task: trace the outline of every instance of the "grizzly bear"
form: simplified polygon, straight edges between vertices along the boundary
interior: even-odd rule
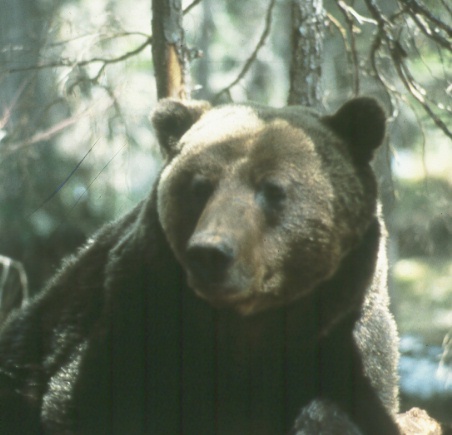
[[[270,108],[254,104],[232,104],[212,108],[207,102],[162,100],[154,111],[153,122],[166,162],[150,195],[124,217],[102,229],[76,256],[69,258],[41,294],[7,321],[0,336],[0,433],[51,434],[259,435],[360,433],[368,435],[399,434],[392,415],[397,409],[397,334],[387,301],[384,236],[377,210],[377,186],[369,162],[385,135],[385,115],[374,99],[362,97],[348,101],[333,115],[323,116],[303,107]]]

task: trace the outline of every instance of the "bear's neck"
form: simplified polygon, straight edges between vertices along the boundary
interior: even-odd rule
[[[322,326],[319,332],[322,335],[327,335],[330,329],[332,328],[343,319],[351,316],[355,318],[355,322],[359,318],[367,291],[372,282],[376,267],[380,241],[380,224],[376,216],[369,226],[360,243],[346,255],[342,261],[340,266],[334,276],[326,282],[319,285],[315,292],[316,297],[315,302],[322,317],[320,322]]]

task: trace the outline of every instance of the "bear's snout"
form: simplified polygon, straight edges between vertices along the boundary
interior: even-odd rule
[[[189,271],[204,292],[208,292],[213,291],[221,286],[227,280],[227,273],[235,257],[232,241],[226,237],[213,234],[198,234],[191,239],[188,245],[186,253],[187,264]]]

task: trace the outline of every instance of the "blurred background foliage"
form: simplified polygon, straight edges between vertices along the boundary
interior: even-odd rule
[[[22,262],[27,272],[31,294],[36,293],[59,265],[61,258],[81,245],[102,224],[129,209],[149,191],[162,163],[148,117],[156,98],[150,42],[151,5],[149,0],[1,0],[0,29],[0,254]],[[331,111],[356,92],[376,96],[388,110],[388,142],[380,152],[375,163],[381,187],[381,195],[390,236],[391,296],[407,359],[432,363],[430,373],[408,379],[415,366],[401,366],[404,401],[416,403],[416,381],[432,374],[438,366],[442,339],[452,326],[452,139],[423,109],[418,100],[406,90],[388,56],[380,52],[374,58],[379,71],[372,69],[372,53],[377,24],[364,0],[325,0],[325,35],[321,85],[324,110]],[[269,3],[258,0],[202,0],[184,16],[184,28],[190,52],[192,96],[218,102],[252,100],[278,106],[286,105],[291,51],[291,1],[277,0],[270,16]],[[451,127],[452,49],[440,39],[427,38],[413,17],[396,14],[402,1],[377,0],[378,7],[399,24],[392,40],[420,87],[414,90],[435,102],[430,108],[446,127]],[[451,8],[445,0],[417,1],[451,27]],[[445,403],[451,403],[450,385],[445,381],[426,398],[442,397],[434,411],[444,415]],[[228,87],[238,77],[267,27],[270,33],[251,66],[235,86]]]

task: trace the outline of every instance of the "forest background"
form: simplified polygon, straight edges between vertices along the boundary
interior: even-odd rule
[[[296,96],[297,101],[331,112],[353,95],[362,94],[378,97],[388,113],[388,139],[375,162],[389,235],[391,301],[401,335],[401,361],[402,409],[420,405],[439,419],[452,421],[452,356],[444,355],[441,345],[452,324],[452,9],[447,0],[265,0],[194,0],[181,3],[184,9],[182,32],[186,57],[185,88],[192,98],[207,99],[216,103],[252,100],[276,106],[287,105],[288,95],[294,95],[292,66],[296,50],[311,49],[308,63],[297,67],[305,70],[304,82],[311,93]],[[62,258],[84,243],[97,228],[131,208],[148,193],[162,163],[148,117],[157,100],[151,29],[152,13],[151,0],[0,0],[0,268],[0,296],[9,258],[23,265],[28,281],[28,292],[34,295],[57,268]],[[293,43],[295,34],[304,45],[297,49]],[[296,17],[296,6],[307,15]]]

